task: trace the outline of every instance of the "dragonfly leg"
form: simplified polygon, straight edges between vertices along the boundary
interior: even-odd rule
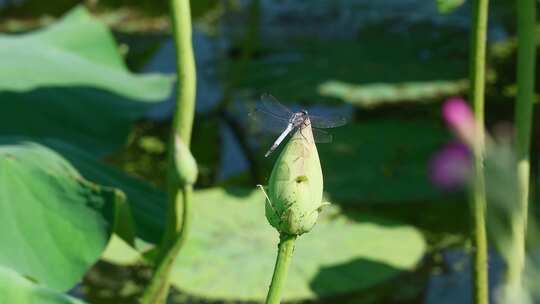
[[[301,128],[300,129],[300,133],[304,139],[304,140],[308,141],[308,140],[304,134],[303,135],[303,130],[304,130],[306,126],[305,126]]]

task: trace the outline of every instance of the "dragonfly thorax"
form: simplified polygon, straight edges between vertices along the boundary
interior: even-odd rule
[[[308,120],[308,115],[307,111],[303,110],[302,111],[294,113],[291,117],[289,121],[290,124],[294,127],[299,127],[306,123],[307,118]]]

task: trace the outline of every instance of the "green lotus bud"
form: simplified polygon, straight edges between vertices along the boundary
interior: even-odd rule
[[[181,185],[188,184],[194,184],[196,181],[198,173],[198,170],[196,162],[188,147],[185,144],[178,135],[174,135],[174,162],[176,174],[178,181]]]
[[[268,222],[281,233],[299,235],[310,231],[316,222],[320,210],[323,205],[322,201],[323,191],[323,179],[321,166],[311,127],[308,126],[297,130],[286,145],[276,161],[270,177],[268,191],[266,195],[266,215]]]

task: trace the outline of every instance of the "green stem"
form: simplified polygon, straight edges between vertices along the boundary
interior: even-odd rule
[[[516,288],[521,288],[522,273],[525,265],[525,242],[528,210],[530,175],[530,158],[529,153],[530,147],[534,94],[535,73],[536,39],[535,27],[536,11],[536,5],[534,0],[517,0],[518,25],[518,46],[517,69],[517,80],[518,88],[515,115],[517,136],[516,141],[518,187],[519,185],[517,216],[512,222],[513,245],[512,248],[514,251],[511,260],[508,265],[507,276],[507,284]]]
[[[483,161],[485,148],[484,119],[485,66],[486,52],[486,37],[488,13],[488,0],[475,0],[473,6],[473,21],[471,51],[472,56],[470,66],[471,92],[471,101],[473,105],[476,124],[476,140],[473,148],[475,162],[474,187],[472,196],[473,230],[472,234],[474,247],[474,268],[473,272],[474,284],[473,293],[474,303],[479,304],[488,304],[488,298],[487,246],[486,225],[485,219],[486,207],[486,199],[485,184],[483,168]]]
[[[184,186],[182,193],[183,209],[182,223],[183,223],[181,230],[178,232],[177,237],[174,242],[161,260],[148,287],[146,289],[141,302],[142,304],[166,303],[169,287],[169,275],[177,255],[185,241],[188,234],[188,230],[190,225],[191,214],[192,194],[193,191],[192,186]]]
[[[279,304],[281,299],[281,294],[282,288],[285,282],[288,270],[292,257],[294,250],[295,243],[297,236],[293,235],[286,235],[282,234],[280,237],[280,242],[278,246],[278,254],[276,260],[275,268],[266,301],[266,304]]]
[[[192,43],[191,13],[189,0],[170,0],[173,36],[176,48],[177,92],[176,106],[173,119],[168,161],[168,201],[166,225],[163,240],[157,255],[156,267],[154,275],[142,298],[142,303],[149,304],[166,303],[169,287],[169,273],[179,251],[186,239],[189,228],[191,215],[192,184],[179,185],[175,164],[175,152],[174,137],[179,136],[183,143],[189,148],[195,111],[196,83],[196,71]]]
[[[176,106],[173,118],[171,139],[170,142],[168,172],[168,190],[169,194],[168,205],[168,215],[165,234],[162,245],[162,251],[166,252],[167,248],[174,242],[177,232],[181,230],[182,222],[180,221],[182,212],[182,196],[179,192],[178,184],[175,178],[174,154],[173,135],[178,135],[189,149],[195,111],[196,77],[195,63],[192,44],[192,34],[190,8],[190,4],[189,0],[170,0],[173,32],[173,37],[175,42],[176,50],[177,90],[177,95]]]
[[[190,144],[195,109],[196,85],[196,71],[192,43],[192,31],[190,9],[190,1],[186,0],[170,0],[172,15],[173,36],[176,48],[176,69],[178,77],[177,80],[177,98],[176,107],[173,119],[173,131],[177,134],[189,148]]]

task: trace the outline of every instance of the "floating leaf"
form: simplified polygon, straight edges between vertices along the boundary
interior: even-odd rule
[[[206,298],[228,300],[263,300],[266,295],[275,261],[278,239],[278,235],[272,227],[266,223],[264,212],[264,196],[257,190],[212,189],[196,192],[194,196],[193,224],[189,240],[178,256],[171,278],[173,284],[183,291]],[[285,300],[314,298],[365,289],[393,277],[402,271],[412,269],[423,255],[425,248],[425,243],[420,233],[412,227],[395,222],[365,216],[348,218],[343,215],[329,215],[324,213],[311,232],[302,236],[298,240],[284,292]]]
[[[112,36],[104,24],[96,20],[82,7],[78,7],[57,23],[45,29],[28,34],[14,36],[0,35],[0,89],[0,99],[2,103],[2,110],[0,114],[0,135],[46,137],[59,138],[80,146],[98,155],[108,153],[119,147],[125,140],[134,120],[140,117],[157,101],[163,100],[171,93],[172,77],[157,74],[141,76],[130,73],[123,62]],[[26,119],[20,119],[21,112]]]
[[[141,263],[144,259],[141,253],[134,248],[134,247],[115,235],[112,235],[107,246],[102,255],[101,259],[107,262],[119,265],[133,265],[139,263]]]
[[[74,168],[57,153],[41,145],[29,142],[0,146],[0,184],[2,188],[0,195],[0,230],[7,232],[0,235],[0,241],[4,249],[0,251],[0,265],[10,268],[48,287],[61,290],[66,290],[72,287],[99,258],[107,243],[114,228],[115,211],[117,202],[121,198],[117,190],[100,186],[84,180]]]
[[[369,108],[383,104],[397,103],[405,101],[412,102],[424,102],[428,100],[438,99],[454,95],[462,94],[468,87],[468,80],[457,80],[455,81],[426,81],[422,82],[384,83],[359,85],[336,81],[329,81],[324,83],[319,86],[319,93],[323,96],[338,98],[359,107]]]
[[[32,304],[84,304],[84,302],[63,294],[38,285],[24,278],[14,271],[0,266],[0,303]]]
[[[436,0],[439,13],[443,14],[447,14],[450,13],[465,3],[465,0]]]
[[[378,203],[398,203],[428,200],[441,197],[441,193],[430,184],[428,177],[427,165],[430,158],[448,139],[448,133],[442,125],[434,122],[426,121],[372,120],[357,124],[348,125],[332,131],[334,139],[332,144],[322,144],[318,146],[325,180],[325,190],[330,196],[331,201],[349,204]]]

